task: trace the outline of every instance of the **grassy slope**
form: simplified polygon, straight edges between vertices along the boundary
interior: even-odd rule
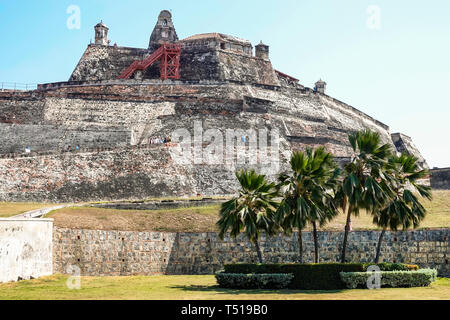
[[[127,210],[115,210],[95,208],[68,208],[59,210],[52,213],[47,217],[55,218],[55,225],[62,227],[107,230],[130,230],[143,231],[150,230],[155,231],[178,232],[210,232],[216,230],[215,224],[218,219],[219,205],[209,207],[187,208],[164,210],[145,211]],[[421,224],[421,229],[450,227],[450,191],[434,191],[434,199],[432,202],[424,201],[424,205],[430,211],[427,217]],[[378,229],[372,223],[372,219],[370,215],[363,213],[358,217],[353,219],[352,226],[354,230],[363,230]],[[322,229],[330,231],[340,231],[344,230],[346,216],[342,214]]]
[[[125,230],[144,231],[149,230],[163,232],[203,232],[214,231],[216,221],[218,220],[218,214],[220,206],[216,206],[192,208],[184,208],[165,210],[144,211],[130,210],[119,210],[83,207],[81,208],[68,208],[55,211],[47,215],[48,218],[54,218],[56,226],[62,227],[86,229],[113,230]]]
[[[430,287],[420,288],[395,288],[375,290],[306,291],[278,290],[233,290],[217,288],[214,276],[158,276],[146,277],[142,276],[126,277],[83,277],[81,283],[81,290],[68,290],[66,286],[67,276],[56,275],[39,279],[6,284],[0,284],[0,300],[79,300],[83,299],[92,300],[120,299],[147,300],[229,300],[237,299],[250,300],[337,300],[409,300],[413,299],[424,300],[448,299],[450,295],[450,279],[440,279]]]
[[[10,217],[21,214],[26,212],[43,208],[50,207],[52,206],[52,204],[34,203],[10,203],[0,202],[0,218],[5,218]]]

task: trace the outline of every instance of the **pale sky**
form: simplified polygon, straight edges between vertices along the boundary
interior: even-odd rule
[[[448,141],[450,137],[450,103],[447,97],[447,88],[450,82],[450,1],[442,0],[419,1],[393,0],[338,0],[220,1],[179,1],[141,0],[137,1],[77,0],[54,0],[40,1],[18,0],[0,0],[0,38],[2,42],[0,53],[0,82],[43,83],[67,80],[94,34],[93,26],[101,20],[110,28],[109,39],[120,46],[126,46],[146,48],[159,12],[164,9],[172,10],[174,23],[180,38],[199,33],[218,32],[229,34],[250,40],[255,45],[261,40],[270,46],[272,63],[276,69],[300,79],[303,85],[310,87],[321,77],[328,83],[328,94],[351,105],[390,126],[391,133],[401,132],[411,137],[431,167],[450,167],[450,152]],[[69,29],[67,8],[72,5],[80,7],[80,29]]]

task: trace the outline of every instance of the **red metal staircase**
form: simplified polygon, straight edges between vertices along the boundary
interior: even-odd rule
[[[179,71],[180,67],[181,45],[179,44],[172,44],[166,43],[161,45],[161,47],[144,60],[140,61],[139,60],[135,61],[126,69],[122,73],[117,79],[128,79],[137,71],[144,71],[152,65],[159,60],[160,62],[160,74],[162,80],[173,79],[180,79],[180,75]]]

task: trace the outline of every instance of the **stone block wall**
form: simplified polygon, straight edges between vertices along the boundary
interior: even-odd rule
[[[92,129],[79,129],[61,126],[47,125],[13,124],[6,124],[0,123],[0,135],[3,140],[0,146],[0,154],[15,153],[23,153],[26,147],[30,148],[32,152],[41,152],[54,151],[61,152],[68,149],[75,150],[76,146],[89,149],[107,147],[124,147],[131,142],[131,130],[125,130],[102,128]]]
[[[235,192],[236,180],[232,172],[243,167],[231,167],[225,164],[206,165],[202,163],[182,165],[174,163],[167,150],[149,147],[147,151],[123,148],[124,134],[130,132],[130,145],[148,145],[149,137],[170,138],[176,130],[185,129],[194,137],[194,124],[201,122],[204,134],[209,129],[219,130],[225,140],[227,130],[231,129],[241,137],[239,130],[278,129],[280,138],[280,163],[289,158],[293,150],[303,150],[307,147],[317,147],[323,145],[339,159],[348,159],[352,154],[347,135],[351,131],[367,128],[379,132],[383,142],[393,145],[388,127],[354,108],[325,95],[292,87],[280,87],[213,81],[199,83],[126,80],[122,82],[73,84],[42,87],[40,91],[17,94],[0,95],[0,111],[17,104],[17,113],[8,117],[16,122],[1,121],[0,127],[3,152],[17,151],[24,148],[24,143],[31,144],[32,151],[40,148],[44,151],[54,148],[53,155],[30,156],[11,159],[0,159],[0,201],[92,201],[136,199],[161,196],[226,195]],[[87,152],[59,154],[62,146],[77,146],[80,140]],[[115,150],[90,152],[91,147]],[[202,145],[206,149],[211,141],[205,138]],[[33,105],[28,99],[39,99]],[[280,167],[280,171],[288,170],[286,165]],[[259,168],[265,168],[264,164],[259,164]],[[227,53],[221,53],[224,60]]]
[[[215,80],[238,81],[271,85],[280,85],[280,84],[270,61],[255,58],[248,54],[232,52],[206,46],[207,47],[192,49],[184,48],[180,58],[181,66],[180,70],[181,78],[188,81],[197,80]],[[113,46],[101,46],[100,45],[89,45],[70,78],[69,81],[87,81],[114,80],[128,67],[135,61],[145,59],[152,51],[145,49]],[[158,67],[159,63],[156,63],[145,71],[144,79],[160,79],[160,74]]]
[[[146,49],[132,48],[113,46],[105,46],[90,44],[86,50],[72,74],[69,81],[93,81],[109,79],[115,79],[129,66],[136,60],[142,60],[150,52]]]
[[[0,92],[0,123],[9,123],[22,124],[26,123],[31,124],[42,124],[44,120],[44,110],[45,100],[40,92],[33,91],[29,91],[27,92]]]
[[[421,167],[425,169],[429,168],[427,163],[426,161],[422,156],[410,137],[405,135],[401,133],[395,133],[393,134],[392,135],[392,140],[398,152],[403,153],[405,153],[409,155],[412,155],[418,158],[418,162]]]
[[[52,266],[52,245],[53,219],[0,219],[0,283],[15,281],[22,279],[28,279],[51,275],[53,270]]]
[[[438,190],[450,190],[450,168],[440,168],[438,169],[432,169],[430,179],[432,188]]]
[[[83,230],[56,228],[54,230],[54,243],[53,260],[55,273],[64,273],[68,265],[75,265],[81,268],[83,275],[116,275],[191,274],[210,274],[222,269],[224,264],[233,263],[256,262],[257,258],[252,245],[242,236],[236,239],[225,238],[222,242],[215,233],[173,233]],[[382,260],[416,264],[422,267],[437,268],[440,275],[450,275],[448,261],[450,250],[449,243],[450,229],[437,230],[402,232],[387,232],[382,248]],[[297,235],[293,233],[292,237],[261,238],[261,245],[266,262],[277,263],[295,262],[298,257],[298,248]],[[374,258],[379,231],[360,231],[349,234],[348,261],[372,262]],[[343,234],[339,232],[320,232],[320,262],[334,262],[339,260]],[[305,232],[303,236],[306,261],[311,262],[313,257],[313,241],[311,233]]]

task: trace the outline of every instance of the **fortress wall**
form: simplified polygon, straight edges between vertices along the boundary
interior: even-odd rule
[[[219,71],[218,58],[218,54],[216,50],[204,48],[198,48],[195,50],[191,50],[183,49],[182,54],[180,58],[180,73],[181,79],[196,80],[217,80],[220,78]],[[159,75],[159,72],[153,75],[154,77]]]
[[[129,66],[136,60],[142,60],[147,53],[148,55],[148,50],[144,49],[122,47],[110,46],[104,46],[93,44],[89,45],[72,74],[69,81],[95,81],[109,79],[115,79]]]
[[[208,47],[203,47],[192,50],[184,48],[180,58],[180,74],[183,80],[222,80],[239,81],[279,86],[280,84],[270,62],[243,54],[235,53]],[[94,45],[90,44],[86,50],[70,78],[69,81],[95,81],[109,79],[115,79],[128,67],[136,60],[143,60],[149,55],[149,51],[145,49]],[[156,79],[160,78],[159,66],[159,61],[146,70],[144,77],[146,79]]]
[[[152,108],[150,104],[164,101],[169,102],[195,104],[195,109],[201,111],[203,105],[205,114],[216,109],[220,110],[222,105],[244,100],[245,112],[256,113],[261,117],[267,114],[284,122],[281,128],[287,128],[286,136],[331,137],[342,140],[347,145],[346,133],[355,130],[369,128],[380,133],[384,142],[391,143],[391,138],[387,127],[359,111],[335,102],[325,96],[293,89],[271,90],[248,85],[186,85],[176,84],[171,86],[165,85],[119,86],[121,85],[62,88],[51,93],[52,98],[48,98],[46,114],[50,122],[59,122],[64,121],[64,113],[60,121],[53,115],[67,106],[70,116],[76,121],[81,116],[81,122],[104,121],[99,113],[103,113],[103,118],[114,118],[112,123],[117,119],[120,125],[132,122],[143,121],[157,117],[168,115],[165,111],[161,114],[152,115],[153,110],[157,110],[160,106],[156,103]],[[250,107],[246,97],[261,99],[260,105],[254,103]],[[74,99],[72,101],[61,99],[61,95],[66,98]],[[137,102],[146,102],[150,105],[142,105]],[[89,115],[93,119],[88,119],[82,113]],[[126,119],[130,110],[132,110],[128,120]],[[92,115],[88,114],[93,109]]]
[[[206,157],[201,157],[199,162],[194,162],[193,153],[186,157],[187,161],[183,165],[176,161],[176,146],[160,145],[159,146],[126,148],[109,151],[68,153],[17,158],[6,158],[0,159],[0,201],[21,201],[30,202],[43,201],[64,203],[71,202],[121,200],[138,200],[153,197],[172,197],[195,196],[199,194],[203,196],[226,195],[234,194],[238,187],[234,172],[243,168],[253,168],[263,173],[270,169],[273,161],[269,159],[257,164],[237,163],[225,154],[222,161],[210,163],[206,162]],[[280,153],[281,168],[286,168],[286,158]],[[277,170],[274,166],[274,173],[268,172],[268,178],[274,180]]]
[[[192,172],[192,168],[175,166],[169,157],[167,150],[159,149],[122,150],[114,152],[84,153],[51,155],[31,158],[0,159],[0,201],[32,201],[71,202],[116,199],[140,199],[152,196],[180,196],[197,194],[195,178]]]
[[[433,189],[442,190],[450,190],[450,168],[442,168],[438,169],[432,169],[431,172],[430,183],[431,181],[431,186]]]
[[[347,105],[334,101],[333,99],[323,95],[301,90],[286,88],[277,91],[253,87],[248,89],[248,94],[258,98],[273,102],[267,109],[272,119],[279,122],[279,128],[283,129],[286,135],[294,138],[294,141],[301,142],[312,145],[325,144],[329,143],[335,146],[335,150],[343,153],[342,155],[337,152],[337,156],[349,155],[350,149],[347,134],[357,130],[370,129],[379,133],[382,141],[391,144],[394,149],[389,130],[389,128],[367,115]]]
[[[13,153],[24,153],[26,146],[30,148],[32,152],[61,151],[71,147],[72,151],[77,146],[80,148],[118,147],[126,146],[130,141],[130,131],[122,131],[102,129],[81,130],[72,129],[62,126],[58,127],[49,125],[28,125],[4,124],[0,123],[0,135],[3,140],[0,146],[0,154]]]
[[[175,103],[171,102],[146,102],[124,101],[114,101],[91,99],[63,98],[53,98],[47,98],[45,114],[45,122],[57,125],[65,125],[74,128],[87,128],[94,126],[101,128],[113,127],[130,129],[136,126],[143,125],[159,126],[158,117],[174,113]]]
[[[280,86],[280,83],[277,77],[270,61],[248,56],[249,55],[228,52],[224,50],[218,50],[217,53],[220,80],[235,81],[250,83],[255,83],[276,86]]]
[[[25,92],[0,92],[0,123],[32,124],[40,124],[43,120],[43,113],[45,101],[41,93],[33,91],[29,91]]]
[[[285,88],[271,89],[263,86],[219,83],[191,84],[175,83],[141,84],[134,82],[127,84],[108,84],[71,86],[41,92],[45,97],[41,123],[44,133],[39,134],[37,126],[16,127],[4,124],[3,135],[12,137],[4,146],[22,148],[17,142],[23,136],[22,142],[46,140],[41,147],[45,149],[57,143],[58,138],[67,144],[83,138],[83,148],[96,147],[121,147],[124,132],[131,132],[129,142],[133,145],[147,144],[150,137],[171,137],[174,130],[185,129],[194,137],[194,124],[200,122],[204,132],[209,129],[218,129],[225,139],[227,129],[278,129],[280,134],[280,155],[283,161],[289,158],[292,151],[323,145],[339,159],[349,158],[352,152],[347,137],[348,132],[368,128],[379,132],[384,142],[390,142],[389,129],[370,117],[348,106],[309,91]],[[75,201],[133,199],[158,196],[217,195],[234,193],[235,184],[234,169],[218,166],[186,165],[174,164],[163,149],[147,148],[147,151],[126,149],[97,153],[64,154],[47,156],[0,160],[0,201]],[[181,178],[182,184],[177,184],[176,180]],[[279,170],[288,170],[286,165]],[[207,146],[210,141],[202,141]]]
[[[241,235],[236,240],[226,237],[223,241],[219,240],[216,233],[173,233],[83,230],[67,229],[55,227],[53,245],[53,265],[56,273],[65,273],[67,266],[74,265],[80,267],[82,275],[91,276],[115,276],[138,275],[171,274],[211,274],[222,269],[225,263],[249,263],[258,261],[253,246]],[[448,240],[450,229],[401,232],[386,232],[381,251],[381,261],[417,264],[422,267],[437,268],[440,275],[450,275],[448,260],[450,249]],[[265,261],[271,263],[281,263],[296,262],[298,257],[298,245],[297,236],[295,232],[291,237],[279,237],[267,238],[263,235],[260,243]],[[350,233],[347,255],[349,261],[370,262],[374,260],[376,247],[380,231],[358,231]],[[320,262],[335,262],[339,261],[343,232],[319,232]],[[310,232],[303,232],[304,258],[306,262],[313,262],[314,243]]]
[[[220,195],[228,195],[234,193],[237,187],[234,174],[235,169],[217,165],[197,165],[187,164],[182,166],[175,164],[166,147],[159,146],[150,148],[125,149],[105,152],[77,153],[70,153],[33,157],[9,159],[0,159],[0,201],[31,201],[68,202],[91,201],[126,199],[141,199],[150,197],[185,196],[193,196],[200,194],[205,196]]]
[[[398,152],[403,153],[417,157],[419,162],[422,167],[428,169],[428,165],[427,165],[426,161],[420,153],[418,149],[415,145],[410,137],[400,133],[394,133],[396,134],[392,134],[392,140]]]

